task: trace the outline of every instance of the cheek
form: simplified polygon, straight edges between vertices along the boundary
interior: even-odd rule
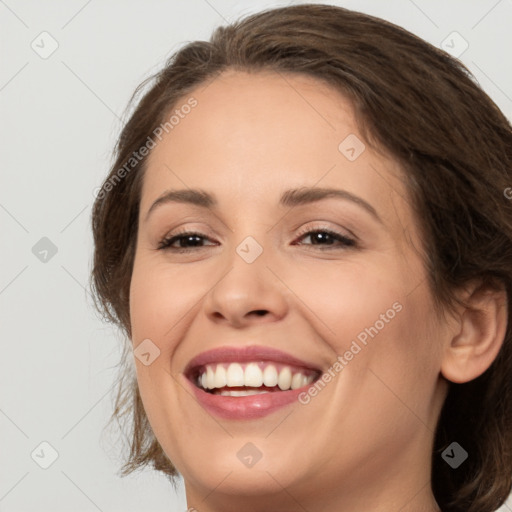
[[[376,323],[379,331],[388,326],[388,322],[383,323],[380,315],[385,315],[385,320],[392,320],[399,316],[400,302],[404,295],[404,283],[398,279],[392,268],[372,264],[368,261],[359,263],[351,262],[332,263],[324,262],[292,270],[284,277],[298,299],[297,306],[301,301],[310,311],[308,316],[335,349],[343,350],[349,341],[357,338],[364,339],[364,333]]]
[[[370,261],[354,263],[311,265],[298,271],[289,271],[284,279],[300,300],[296,302],[309,322],[333,350],[333,362],[338,355],[346,355],[353,372],[363,371],[366,366],[400,368],[406,373],[410,371],[414,380],[420,374],[436,372],[437,342],[433,306],[425,281],[418,284],[419,277],[413,278],[410,272],[406,273],[396,261],[381,259],[379,263]],[[351,364],[356,358],[360,364]]]
[[[174,380],[170,374],[170,361],[175,347],[179,342],[186,327],[186,314],[197,301],[193,281],[184,278],[185,272],[158,262],[150,255],[137,255],[133,269],[130,288],[130,312],[132,335],[132,343],[135,350],[135,361],[137,380],[145,411],[153,430],[160,440],[171,435],[168,426],[167,409],[161,405],[163,397],[172,411],[179,407],[175,402]],[[151,356],[158,354],[147,366],[137,359],[137,347],[146,343],[149,339],[158,349],[150,348]]]
[[[199,276],[194,277],[191,272],[180,267],[168,265],[153,261],[151,258],[143,256],[135,260],[130,289],[130,314],[132,330],[132,339],[135,344],[146,338],[162,340],[174,329],[179,330],[180,326],[177,322],[192,309],[197,300],[205,292],[200,284],[205,280]],[[167,347],[159,347],[163,350]]]

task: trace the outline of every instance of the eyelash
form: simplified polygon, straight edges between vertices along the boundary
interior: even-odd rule
[[[170,247],[175,242],[193,236],[208,239],[208,237],[198,232],[186,231],[179,232],[169,237],[164,237],[159,243],[158,250],[165,250],[180,253],[185,253],[190,252],[197,248],[201,249],[207,246],[199,246],[186,248],[180,247]],[[338,249],[354,247],[357,247],[356,241],[353,239],[327,228],[318,228],[314,229],[311,229],[300,234],[296,240],[303,238],[310,235],[322,233],[327,234],[335,240],[341,243],[342,247],[338,247]],[[325,245],[327,246],[319,249],[323,251],[328,250],[336,250],[329,245]],[[306,244],[310,246],[315,244]]]

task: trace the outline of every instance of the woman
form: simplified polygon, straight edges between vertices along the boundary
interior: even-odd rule
[[[508,321],[512,283],[512,147],[512,126],[460,62],[401,28],[373,17],[334,6],[308,4],[272,9],[217,29],[209,42],[194,41],[175,53],[138,102],[118,141],[115,162],[95,202],[93,216],[95,251],[92,281],[100,309],[123,329],[129,340],[114,418],[131,417],[131,451],[122,474],[149,464],[173,478],[183,475],[188,506],[200,512],[235,511],[493,511],[503,504],[512,486],[512,333]]]

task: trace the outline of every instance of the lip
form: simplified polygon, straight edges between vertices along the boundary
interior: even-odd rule
[[[253,345],[245,347],[221,347],[204,352],[193,358],[186,367],[184,374],[191,389],[200,404],[211,413],[221,418],[239,420],[249,420],[263,417],[279,409],[298,401],[299,394],[309,388],[313,383],[293,390],[279,391],[241,397],[222,396],[209,393],[195,385],[194,380],[201,367],[210,363],[235,362],[252,362],[262,361],[279,363],[316,372],[320,376],[321,370],[315,365],[279,350],[273,348]]]
[[[235,420],[249,420],[263,417],[275,411],[293,403],[298,403],[298,395],[313,384],[292,390],[275,392],[271,392],[263,394],[238,397],[216,395],[209,393],[194,385],[190,380],[185,379],[200,404],[208,411],[215,416],[226,419]]]
[[[196,369],[207,364],[213,363],[234,362],[240,362],[242,363],[256,361],[276,362],[286,365],[317,371],[321,371],[317,366],[313,364],[274,348],[255,345],[242,347],[225,346],[203,352],[192,359],[188,364],[184,372],[188,376]]]

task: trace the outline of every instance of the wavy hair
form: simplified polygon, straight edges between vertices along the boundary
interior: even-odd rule
[[[326,82],[352,101],[359,127],[367,142],[391,155],[402,167],[410,201],[419,220],[423,244],[430,249],[422,255],[429,277],[429,285],[440,311],[451,309],[457,300],[453,291],[476,278],[491,287],[506,287],[508,313],[511,317],[512,261],[512,125],[460,61],[400,27],[375,17],[331,5],[305,4],[265,10],[216,29],[209,40],[187,43],[169,58],[162,70],[139,86],[130,102],[136,105],[122,131],[115,148],[114,163],[93,206],[92,221],[94,257],[91,281],[96,306],[106,320],[116,323],[130,339],[129,292],[135,252],[141,187],[147,156],[126,166],[177,104],[195,89],[228,69],[254,72],[271,70],[282,74],[299,73]],[[492,512],[504,503],[512,487],[512,329],[509,321],[502,348],[490,368],[475,380],[461,384],[451,383],[436,429],[432,459],[432,487],[436,500],[444,512]],[[145,413],[131,362],[131,344],[126,339],[113,418],[129,428],[130,453],[122,469],[123,475],[148,465],[168,475],[173,483],[178,473],[155,438]],[[443,461],[440,453],[455,439],[471,454],[456,471]]]

